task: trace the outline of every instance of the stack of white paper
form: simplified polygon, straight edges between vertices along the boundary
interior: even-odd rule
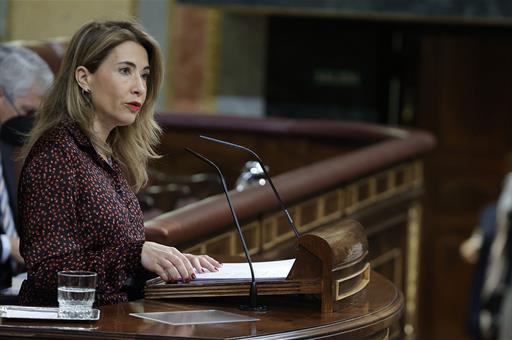
[[[218,272],[196,273],[196,280],[244,280],[251,279],[251,275],[250,268],[248,263],[224,263]],[[290,271],[296,259],[289,259],[289,260],[258,262],[253,262],[254,275],[256,279],[285,279]]]

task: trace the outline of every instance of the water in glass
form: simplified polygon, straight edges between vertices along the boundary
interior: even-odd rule
[[[59,316],[67,318],[90,318],[92,315],[92,307],[95,297],[95,288],[59,287],[58,287]]]
[[[64,318],[86,319],[92,317],[93,310],[92,307],[95,299],[96,273],[92,272],[76,271],[64,271],[58,273],[58,291],[59,313],[59,317]]]

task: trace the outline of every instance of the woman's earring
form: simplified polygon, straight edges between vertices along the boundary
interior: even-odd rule
[[[81,88],[82,95],[85,96],[90,94],[90,90],[88,89]]]

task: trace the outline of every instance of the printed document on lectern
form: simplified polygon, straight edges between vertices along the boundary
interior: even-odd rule
[[[196,273],[196,281],[201,280],[251,280],[251,275],[250,268],[248,263],[223,263],[222,267],[216,272]],[[272,279],[285,279],[290,271],[296,259],[289,259],[287,260],[259,262],[253,262],[254,275],[256,279],[263,279],[267,280]]]

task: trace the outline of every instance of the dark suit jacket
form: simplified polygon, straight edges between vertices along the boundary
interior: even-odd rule
[[[24,141],[24,136],[28,134],[33,125],[34,116],[17,116],[10,119],[0,126],[0,150],[2,162],[1,163],[4,179],[9,196],[9,202],[15,221],[16,228],[18,227],[17,200],[17,175],[15,159],[17,151]],[[11,286],[13,274],[9,259],[6,263],[0,263],[0,290]],[[0,233],[4,233],[3,227],[0,223]],[[0,252],[3,250],[0,242]]]
[[[5,182],[9,196],[10,206],[12,210],[16,225],[17,207],[16,203],[17,199],[16,194],[16,170],[14,160],[14,155],[15,147],[5,143],[0,142],[1,164]],[[0,289],[9,288],[11,284],[13,274],[9,259],[6,263],[0,263]],[[4,234],[3,226],[0,225],[0,233]],[[0,254],[2,251],[2,245],[0,241]]]

